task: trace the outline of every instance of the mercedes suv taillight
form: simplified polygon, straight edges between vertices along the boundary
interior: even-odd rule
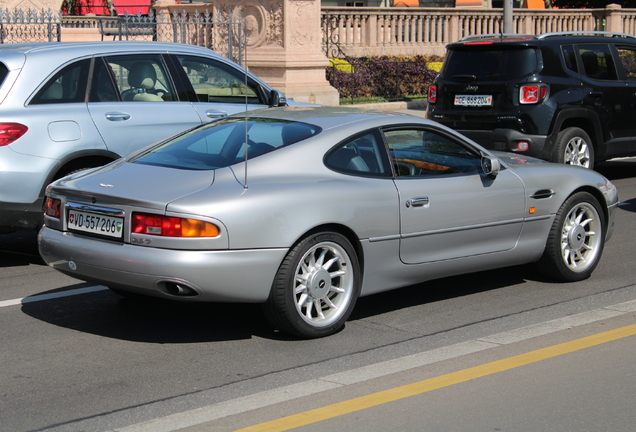
[[[522,104],[535,104],[540,102],[544,100],[547,95],[548,91],[548,86],[545,84],[528,84],[520,86],[519,101]]]
[[[434,85],[430,85],[428,91],[428,103],[436,103],[437,101],[437,85],[433,84]]]
[[[18,123],[14,123],[0,123],[0,146],[5,146],[10,144],[25,134],[28,130],[27,126]]]

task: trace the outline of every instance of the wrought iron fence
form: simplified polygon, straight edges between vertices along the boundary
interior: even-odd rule
[[[189,14],[185,11],[179,12],[175,11],[170,14],[162,12],[156,16],[151,9],[148,15],[127,15],[112,17],[96,17],[96,24],[103,39],[111,37],[115,40],[137,40],[164,41],[196,45],[209,48],[238,63],[243,64],[245,44],[245,37],[241,21],[222,21],[216,18],[208,11]]]
[[[61,13],[50,11],[43,11],[14,9],[10,10],[0,8],[0,44],[26,42],[52,42],[61,40]]]
[[[80,28],[97,30],[102,40],[138,40],[176,42],[201,46],[209,48],[238,63],[243,65],[246,39],[240,17],[235,21],[224,21],[217,18],[207,11],[203,13],[196,12],[189,14],[185,11],[179,12],[175,11],[170,14],[163,12],[157,15],[151,10],[148,15],[126,15],[113,17],[63,17],[59,12],[26,10],[8,10],[0,8],[0,43],[4,44],[11,43],[64,41],[64,28]]]

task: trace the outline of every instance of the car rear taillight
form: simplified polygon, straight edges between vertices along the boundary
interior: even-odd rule
[[[49,197],[47,197],[45,201],[44,207],[44,211],[46,216],[59,219],[61,214],[61,200]]]
[[[436,103],[437,101],[437,85],[430,85],[428,89],[428,103]]]
[[[544,100],[547,95],[548,87],[544,84],[527,84],[520,87],[519,102],[522,104],[533,104],[538,103]]]
[[[17,123],[0,123],[0,146],[5,146],[10,144],[22,136],[27,132],[28,128],[27,126]]]
[[[132,220],[132,233],[144,234],[167,237],[217,237],[220,232],[219,227],[211,223],[194,219],[173,217],[138,213],[134,213]]]

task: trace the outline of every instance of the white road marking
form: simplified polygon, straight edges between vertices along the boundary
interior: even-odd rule
[[[47,300],[71,296],[100,291],[107,290],[108,288],[104,286],[92,286],[94,287],[89,287],[57,292],[46,294],[33,295],[28,297],[9,300],[4,301],[0,301],[0,308],[5,307],[18,305]]]

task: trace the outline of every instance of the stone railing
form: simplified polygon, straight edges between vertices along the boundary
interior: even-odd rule
[[[444,55],[446,44],[457,41],[467,35],[498,33],[503,31],[503,9],[447,8],[371,8],[323,7],[321,22],[323,33],[323,45],[325,53],[330,57],[338,57],[344,55],[356,56],[429,54]],[[539,34],[549,32],[580,31],[608,31],[622,33],[636,34],[636,9],[623,9],[618,5],[612,4],[603,9],[575,9],[559,10],[513,9],[513,33],[522,34]]]

